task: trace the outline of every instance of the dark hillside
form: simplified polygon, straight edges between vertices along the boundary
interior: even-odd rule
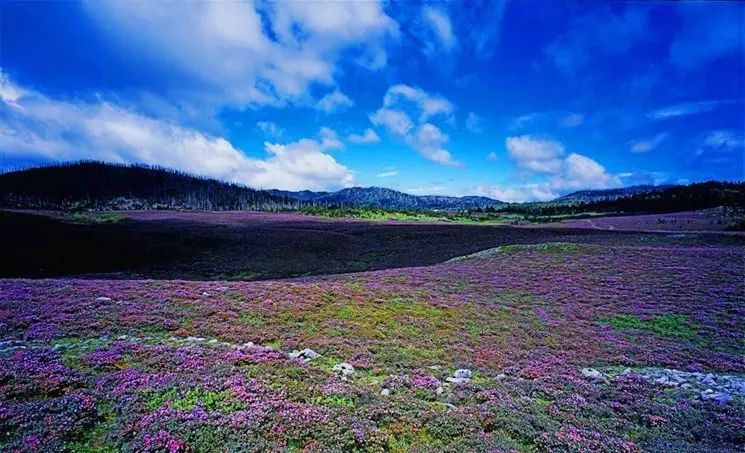
[[[298,202],[261,191],[212,179],[201,178],[170,170],[140,166],[115,165],[93,162],[84,162],[74,164],[35,168],[0,175],[0,205],[11,207],[74,210],[79,209],[191,209],[214,210],[276,210],[298,208]]]

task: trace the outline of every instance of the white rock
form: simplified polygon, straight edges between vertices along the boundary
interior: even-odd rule
[[[449,377],[445,379],[447,380],[445,381],[458,385],[466,385],[470,383],[472,379],[466,378],[459,378]]]
[[[457,369],[454,374],[454,378],[459,379],[471,379],[472,377],[472,372],[468,369]]]
[[[389,389],[385,388],[381,390],[380,394],[383,396],[388,396],[392,393],[391,392]]]
[[[316,358],[321,355],[311,349],[306,348],[300,351],[294,350],[287,355],[291,358],[297,358],[307,362]]]
[[[101,297],[96,297],[95,301],[111,301],[112,299],[108,297],[100,296]]]
[[[443,387],[442,386],[438,386],[440,387],[437,387],[436,392],[437,395],[441,395],[444,391]]]
[[[591,368],[582,368],[581,371],[582,375],[587,378],[596,381],[605,381],[607,380],[604,374],[601,372],[595,369]]]
[[[348,376],[354,373],[355,372],[354,368],[351,364],[344,362],[341,363],[336,365],[335,365],[332,370],[337,373],[344,377]]]

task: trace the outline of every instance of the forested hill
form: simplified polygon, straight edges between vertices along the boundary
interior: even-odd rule
[[[386,209],[422,209],[459,210],[502,205],[500,201],[482,197],[417,196],[379,187],[352,187],[333,192],[259,190],[160,168],[106,164],[94,161],[21,170],[0,175],[0,206],[9,207],[71,210],[80,209],[108,210],[157,209],[241,210],[296,210],[306,206],[339,207],[370,207]]]
[[[333,192],[315,192],[305,191],[299,192],[277,191],[269,191],[274,194],[292,198],[302,201],[324,206],[349,207],[357,207],[362,206],[387,209],[420,210],[466,210],[479,207],[498,206],[505,203],[490,198],[473,196],[457,197],[429,195],[417,196],[382,187],[352,187]]]
[[[650,193],[661,192],[675,186],[669,185],[639,185],[620,188],[599,190],[586,190],[578,191],[562,196],[552,201],[556,203],[571,203],[584,202],[607,201],[630,196]]]
[[[547,203],[514,203],[510,204],[484,197],[417,196],[381,187],[352,187],[333,192],[259,190],[211,179],[198,177],[171,170],[134,165],[117,165],[94,162],[83,162],[22,170],[0,174],[0,206],[4,207],[67,210],[195,209],[202,210],[298,210],[305,207],[335,207],[348,208],[367,207],[396,210],[441,210],[446,211],[481,210],[516,212],[531,215],[555,215],[585,212],[671,212],[723,206],[745,207],[745,183],[710,182],[668,187],[646,187],[582,192]]]
[[[79,209],[192,209],[215,210],[277,210],[298,208],[298,202],[261,191],[212,179],[201,178],[170,170],[140,166],[113,165],[93,162],[35,168],[0,175],[0,204],[9,207],[74,210]]]
[[[623,197],[605,199],[588,202],[574,202],[558,201],[547,203],[531,203],[513,204],[496,209],[497,212],[509,212],[518,213],[529,216],[558,216],[593,212],[600,213],[626,214],[635,213],[657,213],[690,211],[724,206],[740,210],[745,209],[745,182],[731,182],[709,181],[687,185],[673,186],[660,191],[645,192]]]

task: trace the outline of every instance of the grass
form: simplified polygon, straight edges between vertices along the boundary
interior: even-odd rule
[[[533,244],[519,244],[505,245],[488,249],[467,255],[453,258],[447,262],[454,262],[472,259],[481,259],[500,254],[509,254],[524,251],[536,251],[540,253],[553,254],[567,254],[576,253],[582,250],[582,244],[558,242],[549,242],[551,243]]]
[[[629,329],[645,331],[664,337],[673,337],[690,340],[696,339],[701,326],[686,315],[673,313],[655,315],[648,319],[643,319],[635,315],[629,314],[621,314],[609,317],[603,317],[599,320],[602,324],[606,324],[618,329]]]
[[[116,213],[71,213],[64,218],[72,223],[87,224],[104,224],[117,223],[126,217],[124,215]]]

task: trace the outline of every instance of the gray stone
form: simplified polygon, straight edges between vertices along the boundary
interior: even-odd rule
[[[344,362],[335,365],[332,370],[344,378],[350,376],[355,372],[354,368],[351,364]]]
[[[454,374],[454,378],[459,379],[471,379],[472,377],[472,372],[468,369],[457,369]]]
[[[383,396],[388,396],[392,393],[391,392],[389,389],[385,388],[381,390],[380,394]]]
[[[604,382],[608,380],[605,375],[601,372],[595,369],[591,368],[582,368],[581,372],[583,376],[594,381],[602,381]]]
[[[300,359],[306,362],[315,359],[321,355],[311,349],[306,348],[300,351],[294,350],[287,355],[291,358],[295,358]]]
[[[95,300],[100,301],[111,301],[112,299],[108,297],[102,296],[98,297],[97,296]]]

